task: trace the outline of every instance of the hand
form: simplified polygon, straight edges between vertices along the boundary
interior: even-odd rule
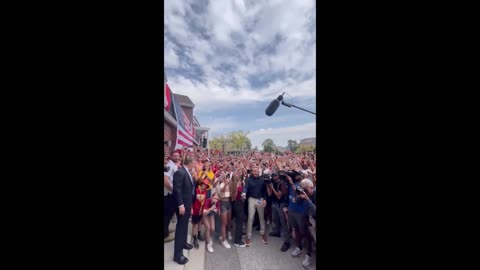
[[[179,209],[179,213],[180,215],[184,215],[185,213],[185,207],[184,206],[180,206]]]
[[[262,199],[262,207],[266,207],[266,200]]]
[[[291,177],[289,176],[287,176],[287,179],[290,184],[293,185],[293,181]]]
[[[193,207],[191,210],[191,216],[193,216]]]
[[[298,196],[301,200],[302,199],[307,200],[308,198],[308,196],[304,193],[306,192],[301,192],[303,193]]]
[[[288,214],[288,209],[289,208],[285,207],[284,206],[283,211],[285,214]]]

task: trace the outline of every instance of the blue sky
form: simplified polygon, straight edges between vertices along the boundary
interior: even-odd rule
[[[290,1],[232,0],[210,1],[206,0],[174,1],[165,1],[165,15],[164,20],[165,68],[170,88],[175,93],[189,96],[195,105],[194,114],[202,126],[211,128],[210,137],[221,135],[237,130],[249,131],[252,145],[261,148],[261,143],[267,138],[271,138],[278,146],[286,146],[288,139],[294,139],[298,141],[303,138],[315,137],[315,115],[281,105],[272,117],[265,116],[265,109],[273,99],[285,91],[285,101],[315,112],[316,80],[316,27],[315,0]]]

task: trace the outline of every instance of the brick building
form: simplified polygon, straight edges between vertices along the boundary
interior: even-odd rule
[[[175,147],[177,134],[177,123],[175,114],[174,110],[166,111],[164,108],[164,152],[167,156],[171,154]],[[194,121],[193,110],[194,106],[195,106],[188,96],[181,95],[177,94],[173,94],[174,97],[178,102],[181,107],[187,116],[188,120],[192,122]],[[195,139],[193,144],[198,146],[199,142]]]
[[[203,142],[199,139],[205,138],[208,143],[208,128],[201,127],[196,118],[193,114],[194,104],[188,96],[181,95],[172,93],[173,97],[178,103],[185,113],[190,122],[193,123],[195,130],[194,145],[199,146]],[[172,107],[168,112],[164,106],[164,154],[167,156],[171,154],[174,151],[177,137],[177,116],[175,115],[175,111]],[[166,89],[165,81],[164,83],[164,89]],[[171,107],[174,106],[172,101]]]

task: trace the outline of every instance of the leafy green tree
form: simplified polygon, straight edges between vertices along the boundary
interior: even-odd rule
[[[211,149],[215,149],[222,150],[223,148],[223,144],[225,140],[225,137],[223,136],[219,136],[212,138],[209,143],[210,150]]]
[[[288,146],[287,146],[290,151],[295,152],[298,148],[299,146],[296,140],[288,140]]]
[[[313,152],[314,146],[308,146],[300,145],[295,152],[295,153],[300,154],[308,152]]]
[[[268,138],[262,143],[263,149],[264,152],[268,152],[270,153],[274,151],[275,149],[275,144],[272,139]]]
[[[249,133],[241,130],[240,131],[236,131],[229,134],[228,136],[228,140],[231,141],[231,150],[243,151],[244,150],[250,150],[251,146],[251,142],[249,138],[247,137]]]
[[[231,151],[239,151],[250,150],[252,145],[250,140],[247,136],[249,133],[241,130],[239,131],[235,131],[223,136],[219,136],[215,137],[210,140],[210,149],[218,149],[222,151],[225,150],[226,152]]]

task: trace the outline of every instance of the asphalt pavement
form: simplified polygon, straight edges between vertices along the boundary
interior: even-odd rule
[[[293,243],[288,251],[282,252],[279,250],[283,243],[283,238],[273,237],[268,237],[268,244],[264,244],[261,240],[260,233],[253,228],[252,243],[249,247],[240,248],[233,245],[233,241],[229,241],[232,249],[227,249],[222,246],[218,238],[220,225],[217,219],[216,230],[216,234],[213,245],[214,253],[206,252],[206,256],[205,269],[214,270],[218,269],[239,270],[251,270],[255,269],[262,270],[301,270],[305,269],[302,265],[305,255],[295,258],[290,255],[295,247]],[[312,266],[308,269],[315,269],[316,265],[316,257],[315,250],[312,254]],[[270,231],[267,225],[267,236]],[[204,242],[199,243],[204,244]]]

